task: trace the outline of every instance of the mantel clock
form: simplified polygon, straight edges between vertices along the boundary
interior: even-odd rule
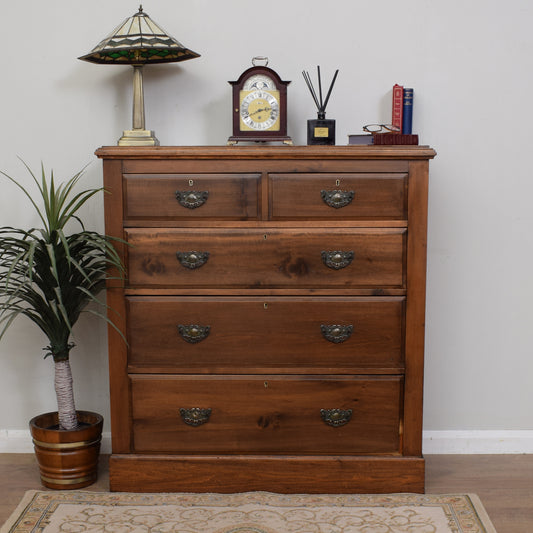
[[[238,80],[228,82],[232,85],[233,97],[233,136],[229,137],[228,144],[235,144],[241,141],[253,141],[258,142],[277,141],[292,145],[292,140],[287,134],[287,87],[290,81],[283,81],[275,71],[268,67],[268,59],[264,57],[257,57],[252,60],[253,66],[242,73]],[[259,61],[263,61],[265,65],[255,65]]]

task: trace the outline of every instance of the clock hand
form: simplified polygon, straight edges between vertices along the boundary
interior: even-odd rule
[[[271,111],[272,109],[271,107],[267,107],[262,109],[257,109],[257,110],[251,113],[249,113],[249,116],[251,116],[264,111]]]

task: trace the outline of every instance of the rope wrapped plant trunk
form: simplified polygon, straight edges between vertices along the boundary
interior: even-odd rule
[[[55,388],[57,399],[59,423],[61,429],[69,430],[76,429],[78,424],[73,392],[73,379],[69,359],[54,362],[55,370]]]

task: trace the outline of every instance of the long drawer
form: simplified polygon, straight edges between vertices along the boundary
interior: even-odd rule
[[[352,373],[366,369],[367,373],[381,369],[401,370],[403,366],[403,319],[404,297],[363,298],[275,297],[262,298],[248,297],[127,297],[129,359],[130,372],[154,372],[207,373],[211,372],[242,373],[274,372],[287,373]]]
[[[220,453],[319,454],[395,454],[400,452],[400,419],[403,379],[398,376],[374,377],[327,377],[233,376],[188,377],[178,376],[152,376],[132,375],[131,382],[133,409],[133,448],[138,452]]]
[[[402,228],[364,229],[343,228],[339,229],[305,228],[279,230],[271,228],[255,229],[214,228],[209,230],[199,229],[130,228],[126,232],[126,238],[132,246],[128,247],[129,285],[134,286],[199,287],[326,287],[349,288],[360,287],[403,288],[405,283],[405,266],[404,255],[406,230]]]
[[[154,220],[167,219],[208,219],[212,218],[244,220],[258,218],[258,185],[261,174],[171,174],[167,175],[127,174],[124,179],[124,193],[125,219],[145,218]]]
[[[407,218],[407,174],[317,173],[294,173],[290,174],[273,174],[269,176],[271,183],[271,219],[295,219],[302,218],[372,220],[398,220]]]

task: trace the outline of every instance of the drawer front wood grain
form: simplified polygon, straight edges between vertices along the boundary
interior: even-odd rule
[[[402,383],[401,377],[314,377],[302,378],[267,375],[257,377],[243,376],[148,377],[133,375],[131,379],[133,406],[133,428],[134,450],[140,452],[219,453],[326,454],[396,454],[400,452],[400,422]]]
[[[129,366],[138,372],[243,373],[277,372],[284,373],[354,373],[354,369],[371,373],[378,369],[403,370],[403,319],[404,299],[400,297],[359,298],[275,297],[266,298],[238,297],[200,298],[196,297],[128,297],[128,320]],[[193,328],[192,338],[187,334]]]
[[[129,285],[134,286],[184,287],[289,287],[293,288],[322,287],[340,288],[381,287],[403,288],[404,284],[404,255],[406,231],[402,229],[336,229],[308,228],[279,230],[269,229],[225,229],[215,228],[208,230],[186,229],[132,229],[126,231],[127,240],[132,246],[128,248],[129,260]]]
[[[406,219],[406,195],[407,174],[362,174],[328,173],[311,174],[302,173],[298,174],[273,174],[269,175],[271,186],[271,219],[297,219],[301,218],[371,220],[399,220]]]
[[[137,175],[127,174],[124,178],[124,207],[126,219],[144,218],[153,220],[170,219],[234,219],[239,220],[254,219],[258,217],[258,185],[260,174],[191,174],[178,175]]]

